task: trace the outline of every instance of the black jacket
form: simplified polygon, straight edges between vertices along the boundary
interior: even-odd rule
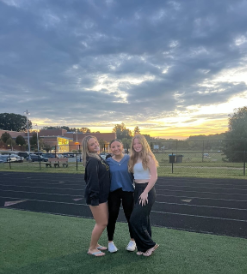
[[[85,194],[86,203],[93,206],[96,206],[107,201],[108,199],[109,194],[110,190],[110,176],[109,167],[107,163],[102,159],[98,159],[93,157],[87,157],[86,165],[85,170],[84,179],[86,183]]]

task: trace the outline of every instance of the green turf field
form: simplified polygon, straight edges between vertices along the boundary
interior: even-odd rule
[[[87,255],[87,249],[92,228],[94,224],[94,220],[70,217],[5,209],[0,209],[1,236],[0,253],[0,273],[7,274],[70,274],[89,273],[112,274],[124,273],[129,274],[147,273],[188,274],[247,274],[247,239],[201,234],[154,227],[153,232],[153,238],[161,245],[151,257],[136,256],[136,254],[125,251],[125,247],[128,241],[128,234],[127,223],[118,223],[116,229],[115,242],[120,250],[114,254],[107,253],[105,257],[97,258]],[[107,244],[106,233],[102,237],[101,244]]]

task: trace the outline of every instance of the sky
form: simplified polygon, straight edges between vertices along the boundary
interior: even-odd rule
[[[143,134],[149,134],[154,137],[183,139],[193,135],[222,133],[228,130],[228,116],[236,109],[247,105],[247,0],[183,0],[177,1],[155,0],[0,0],[0,112],[23,114],[27,109],[30,113],[29,119],[40,128],[50,126],[89,127],[91,131],[111,132],[114,126],[123,122],[131,131],[137,125]]]

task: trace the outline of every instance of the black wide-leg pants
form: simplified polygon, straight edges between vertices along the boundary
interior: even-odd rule
[[[122,205],[129,228],[130,238],[133,238],[129,222],[131,214],[133,209],[134,203],[134,197],[133,192],[128,192],[124,191],[120,188],[112,192],[110,192],[108,200],[109,217],[108,222],[107,231],[108,235],[108,239],[109,241],[113,241],[114,234],[116,222],[119,214],[119,210],[122,201]]]
[[[157,244],[152,240],[151,236],[152,236],[150,220],[150,213],[156,197],[156,192],[154,187],[149,191],[148,196],[148,203],[143,206],[139,203],[139,198],[142,193],[145,189],[148,183],[135,183],[134,200],[134,208],[131,215],[130,222],[131,230],[137,246],[137,250],[143,252],[144,252],[151,248],[155,246]]]

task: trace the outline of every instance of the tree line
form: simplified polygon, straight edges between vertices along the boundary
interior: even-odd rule
[[[166,149],[202,150],[206,151],[213,150],[218,150],[223,152],[226,157],[226,160],[233,162],[238,161],[242,161],[247,159],[247,106],[241,108],[235,109],[235,112],[229,116],[228,123],[228,131],[224,133],[211,135],[203,135],[191,136],[184,140],[155,138],[148,135],[144,135],[152,148],[157,145]],[[2,113],[0,116],[0,129],[16,131],[19,132],[27,130],[27,121],[29,128],[32,128],[32,122],[22,115],[10,113]],[[116,133],[117,138],[123,142],[125,148],[130,148],[131,139],[134,135],[142,133],[137,125],[133,131],[127,128],[124,123],[116,124],[111,131]],[[9,134],[6,132],[1,136],[0,143],[12,146],[15,144],[22,146],[27,145],[25,140],[20,134],[14,141]],[[100,133],[99,131],[93,132],[87,127],[77,128],[72,128],[67,126],[57,127],[49,126],[42,129],[65,129],[68,131],[77,131],[85,133]],[[35,131],[30,138],[30,145],[37,146],[37,134]],[[42,146],[42,139],[40,139],[41,148]]]

